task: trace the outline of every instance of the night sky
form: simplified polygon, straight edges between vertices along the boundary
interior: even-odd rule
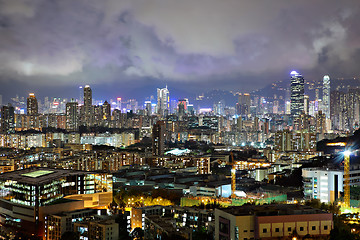
[[[78,97],[78,85],[91,84],[95,97],[101,98],[122,96],[139,98],[151,93],[155,96],[157,87],[169,86],[170,92],[197,93],[218,88],[243,92],[254,90],[279,80],[289,79],[290,70],[296,70],[302,73],[307,80],[321,79],[323,75],[328,74],[333,78],[360,76],[360,1],[318,0],[304,0],[300,1],[284,0],[100,0],[0,0],[0,94],[7,98],[16,94],[25,94],[31,91],[43,96]]]

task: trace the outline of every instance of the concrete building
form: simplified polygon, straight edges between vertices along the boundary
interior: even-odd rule
[[[300,236],[304,236],[308,234],[312,236],[328,236],[333,226],[333,218],[331,213],[327,213],[320,210],[305,206],[300,205],[278,204],[273,204],[271,205],[249,205],[238,207],[231,207],[223,209],[215,209],[215,240],[248,239],[277,239],[285,237],[290,237],[296,234]]]
[[[343,192],[343,170],[333,170],[317,168],[303,168],[302,171],[303,180],[304,188],[304,195],[305,199],[318,199],[322,202],[331,203],[337,200],[340,196],[340,192]]]

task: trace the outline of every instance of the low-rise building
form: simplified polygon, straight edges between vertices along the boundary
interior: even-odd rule
[[[284,204],[272,204],[270,205],[249,205],[238,207],[233,207],[221,209],[215,209],[215,240],[246,239],[278,239],[283,237],[311,235],[312,236],[328,236],[333,226],[333,217],[331,213],[327,213],[307,206]]]

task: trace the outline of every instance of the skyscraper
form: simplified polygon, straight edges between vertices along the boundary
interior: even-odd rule
[[[167,87],[167,85],[165,88],[159,89],[158,87],[157,92],[157,113],[161,115],[161,116],[165,116],[168,114],[170,106],[170,102],[169,91]]]
[[[78,116],[78,103],[73,100],[75,99],[72,99],[71,102],[66,103],[66,129],[69,131],[77,131],[78,129]]]
[[[11,133],[14,131],[15,123],[14,107],[10,104],[7,105],[9,106],[2,106],[1,111],[1,125],[0,132],[5,133]]]
[[[290,107],[291,115],[295,116],[299,116],[304,110],[304,78],[297,72],[292,70],[291,75],[291,86],[290,91],[291,89],[290,103]]]
[[[38,103],[34,93],[30,93],[28,98],[27,99],[27,115],[33,116],[38,114]]]
[[[83,106],[84,112],[83,120],[84,118],[83,124],[86,126],[91,126],[93,125],[94,109],[92,103],[92,91],[89,85],[86,85],[84,88],[84,104]]]
[[[323,78],[323,102],[322,100],[323,107],[323,111],[327,119],[330,119],[330,79],[329,75],[325,75]]]
[[[237,108],[238,108],[237,110],[238,114],[244,116],[244,115],[248,115],[250,111],[251,99],[250,94],[246,93],[242,94],[240,93],[238,97],[238,101]]]
[[[165,145],[166,127],[165,121],[158,121],[157,123],[153,125],[152,134],[152,152],[154,156],[160,156],[164,154]]]

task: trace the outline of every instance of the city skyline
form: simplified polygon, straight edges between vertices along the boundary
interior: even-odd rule
[[[353,77],[359,75],[356,64],[359,53],[359,33],[356,27],[356,15],[360,6],[357,1],[319,1],[315,3],[304,1],[295,4],[282,1],[272,1],[272,3],[255,3],[251,1],[227,1],[220,3],[211,0],[205,5],[201,1],[181,2],[169,1],[166,5],[154,0],[145,3],[125,1],[120,4],[116,1],[105,1],[100,4],[82,1],[72,2],[47,2],[40,0],[35,2],[19,1],[2,1],[0,14],[1,18],[0,59],[1,64],[0,81],[5,99],[18,93],[25,95],[29,92],[35,92],[39,95],[46,93],[66,95],[72,88],[73,94],[67,98],[77,96],[75,86],[90,84],[100,92],[118,96],[122,93],[139,93],[147,96],[147,89],[167,85],[172,89],[193,93],[218,88],[243,92],[248,92],[280,80],[287,80],[288,72],[295,70],[301,72],[305,79],[321,79],[326,73],[334,79],[340,77]],[[183,17],[184,11],[189,13],[187,17]]]

